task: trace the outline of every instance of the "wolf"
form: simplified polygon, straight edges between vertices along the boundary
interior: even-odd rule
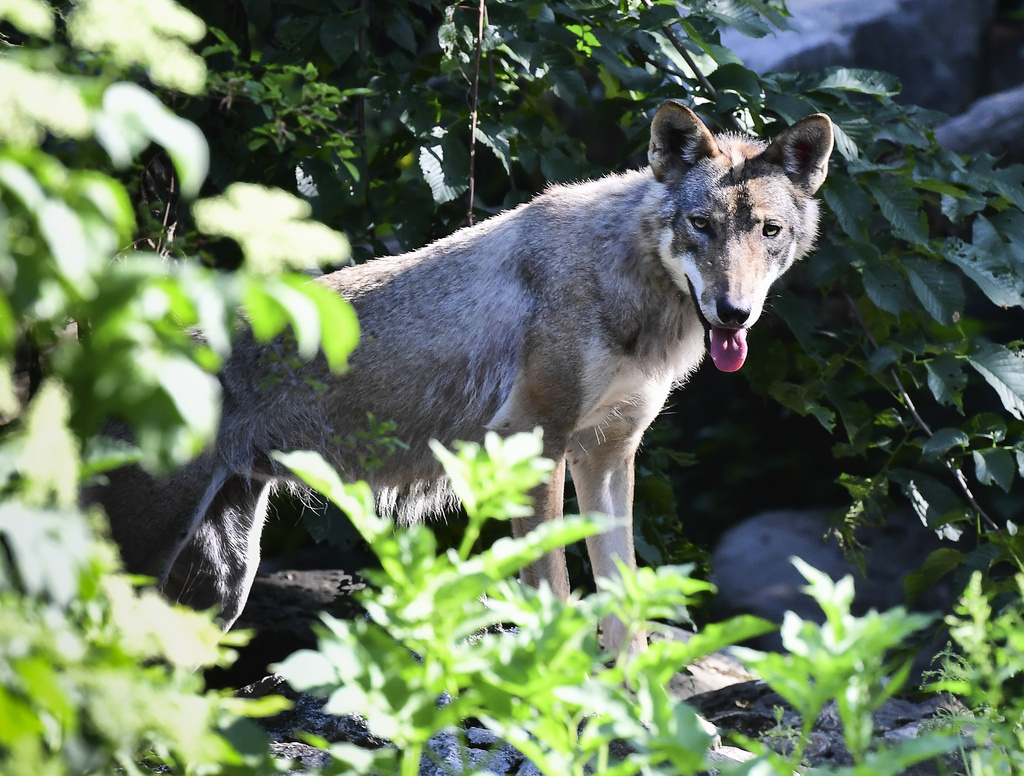
[[[566,467],[570,470],[581,512],[620,517],[619,526],[586,541],[596,579],[617,578],[616,559],[635,569],[632,521],[635,455],[645,430],[709,350],[715,367],[731,373],[747,358],[747,330],[757,321],[772,283],[813,248],[820,209],[813,196],[825,179],[834,140],[832,121],[823,113],[802,118],[769,142],[735,134],[714,134],[688,106],[668,100],[652,118],[647,167],[572,185],[554,185],[531,201],[407,254],[378,259],[317,278],[355,306],[362,332],[345,374],[332,374],[321,357],[297,364],[284,339],[266,345],[243,332],[219,376],[224,404],[215,443],[173,475],[158,479],[133,466],[116,471],[91,496],[105,508],[128,570],[153,577],[169,597],[198,608],[218,607],[227,629],[243,609],[259,560],[259,541],[270,492],[290,475],[269,456],[274,450],[318,450],[345,478],[368,480],[382,509],[408,521],[448,508],[454,499],[427,442],[481,441],[489,429],[505,435],[542,428],[544,455],[555,462],[552,478],[532,492],[534,515],[513,521],[512,533],[520,537],[541,522],[561,518]],[[523,583],[548,585],[564,600],[571,594],[563,551],[550,553],[521,572]],[[350,443],[375,420],[393,422],[403,445],[368,466],[369,453]],[[603,644],[645,650],[645,633],[628,634],[612,617],[601,625]]]

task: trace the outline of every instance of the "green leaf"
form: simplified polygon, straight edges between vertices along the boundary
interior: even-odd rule
[[[90,560],[90,534],[88,522],[80,513],[48,510],[9,500],[0,506],[0,534],[10,551],[16,567],[15,578],[21,591],[25,594],[51,600],[62,606],[68,605],[79,593],[80,577]],[[4,569],[6,564],[0,561],[0,591],[4,586]],[[57,557],[62,561],[58,564],[53,562]]]
[[[78,293],[86,299],[96,296],[97,288],[91,271],[95,266],[97,257],[88,250],[83,225],[78,213],[71,209],[64,201],[56,199],[47,199],[37,212],[40,232],[46,241],[55,262],[66,280],[75,286]]]
[[[510,145],[510,138],[516,134],[512,127],[501,126],[494,122],[482,119],[478,125],[476,137],[478,141],[490,148],[501,163],[507,173],[511,173],[512,153]]]
[[[782,381],[776,381],[769,386],[768,391],[770,396],[784,406],[803,416],[812,415],[829,433],[835,429],[836,417],[833,411],[819,402],[816,397],[817,392],[816,388]]]
[[[982,347],[967,357],[967,361],[979,372],[996,392],[1006,410],[1018,420],[1024,420],[1024,360],[1019,353],[1012,352],[1002,345],[990,344]]]
[[[319,305],[312,297],[313,285],[307,278],[284,277],[284,278],[266,280],[268,290],[274,301],[278,303],[287,316],[299,355],[308,362],[316,355],[322,344],[322,328]],[[342,336],[346,337],[346,332],[342,332]],[[254,333],[258,329],[254,325]]]
[[[187,44],[200,42],[207,29],[200,18],[171,0],[118,0],[117,4],[108,2],[93,2],[77,4],[68,21],[69,32],[75,45],[96,52],[109,51],[115,62],[123,67],[137,65],[146,69],[148,77],[158,84],[192,94],[200,93],[205,82],[206,68],[203,59],[193,52]]]
[[[1013,455],[1009,449],[996,447],[972,451],[977,480],[985,485],[995,483],[1005,492],[1009,493],[1013,480],[1016,466]]]
[[[468,154],[453,140],[454,136],[438,127],[433,134],[440,142],[423,146],[419,151],[419,165],[424,178],[431,190],[435,203],[440,204],[453,200],[468,190]]]
[[[894,233],[899,237],[913,244],[926,245],[928,241],[927,223],[924,214],[922,197],[911,188],[892,179],[888,179],[875,184],[868,184],[868,188],[876,200],[883,214],[892,226]]]
[[[138,462],[140,458],[139,450],[134,446],[122,440],[101,436],[90,439],[87,444],[82,456],[82,470],[80,475],[82,482],[87,482],[96,475]]]
[[[934,530],[944,537],[954,541],[960,537],[961,530],[952,523],[970,519],[970,513],[956,494],[947,486],[930,476],[920,472],[899,468],[890,471],[890,478],[901,485],[904,494],[910,502],[913,509],[924,525]]]
[[[858,776],[862,774],[871,774],[871,776],[894,776],[910,771],[913,765],[929,760],[933,760],[939,756],[964,746],[960,739],[947,733],[930,732],[921,734],[915,738],[903,740],[893,746],[883,746],[877,751],[867,752],[862,765],[854,767],[837,767],[831,772],[832,776]]]
[[[869,358],[868,363],[868,372],[872,374],[877,374],[899,360],[900,356],[899,352],[894,347],[887,345],[883,345],[876,349]]]
[[[867,241],[867,228],[870,223],[875,208],[865,192],[852,176],[836,175],[829,177],[823,191],[823,197],[845,233],[857,242]]]
[[[249,271],[258,274],[275,274],[284,269],[306,269],[318,264],[339,263],[349,256],[349,244],[343,235],[310,218],[312,210],[308,203],[282,190],[244,183],[233,183],[219,196],[197,201],[192,207],[197,227],[205,233],[230,237],[242,246]]]
[[[826,69],[823,75],[812,88],[820,90],[833,90],[850,91],[864,94],[880,96],[893,96],[899,93],[901,86],[899,80],[894,76],[888,73],[864,69],[838,67]]]
[[[944,405],[953,406],[962,410],[962,394],[967,384],[967,377],[963,368],[963,360],[950,353],[943,353],[925,363],[928,386],[936,400]]]
[[[300,291],[312,298],[319,314],[319,344],[332,370],[338,372],[347,370],[347,357],[355,348],[359,341],[360,331],[356,314],[350,303],[334,291],[316,283],[301,282]]]
[[[748,37],[757,38],[763,38],[774,30],[767,24],[757,10],[741,0],[712,0],[705,4],[703,12],[722,24],[733,28]]]
[[[814,308],[807,300],[788,290],[782,289],[775,301],[775,311],[788,326],[804,351],[812,357],[817,355],[818,349],[815,336],[820,322],[819,318]]]
[[[926,460],[938,460],[944,458],[953,447],[966,447],[970,441],[968,435],[960,429],[947,427],[939,429],[922,445],[922,458]]]
[[[4,83],[4,121],[0,123],[0,138],[16,147],[32,148],[41,144],[47,131],[64,138],[85,138],[92,130],[92,115],[87,99],[88,80],[60,74],[34,71],[14,60],[0,58],[0,83]]]
[[[307,450],[286,453],[274,452],[272,457],[287,467],[311,487],[328,498],[347,514],[362,537],[372,546],[374,540],[383,535],[391,534],[394,526],[391,522],[375,515],[372,493],[366,483],[347,484],[343,482],[338,474],[319,454]]]
[[[919,598],[925,593],[933,589],[938,581],[944,576],[959,567],[963,560],[964,555],[961,551],[947,547],[942,547],[931,552],[918,570],[910,573],[904,578],[904,590],[911,603]]]
[[[959,279],[943,265],[937,264],[913,257],[909,257],[903,260],[902,265],[910,282],[911,287],[925,309],[935,321],[945,326],[950,326],[956,323],[965,305],[965,294]]]
[[[586,83],[581,73],[573,66],[569,67],[561,66],[549,66],[548,71],[548,77],[551,81],[553,93],[571,106],[575,106],[587,92]]]
[[[9,0],[0,6],[0,20],[6,20],[24,32],[39,37],[50,38],[54,31],[54,16],[53,9],[46,3],[41,0]]]
[[[971,416],[965,427],[972,439],[978,437],[989,439],[997,445],[1006,439],[1007,429],[1006,419],[997,413],[982,412]]]
[[[332,13],[325,17],[320,28],[320,40],[324,50],[335,64],[340,66],[354,53],[358,40],[358,31],[351,18],[339,13]]]
[[[1009,252],[1005,243],[990,221],[979,215],[974,221],[972,245],[958,239],[946,240],[944,254],[947,259],[961,268],[970,279],[974,281],[987,297],[997,306],[1006,307],[1024,306],[1024,280],[1021,276],[1022,269]]]
[[[95,120],[97,138],[117,165],[124,167],[152,141],[164,147],[172,159],[179,177],[182,194],[190,199],[195,197],[206,177],[209,165],[209,150],[203,133],[196,125],[175,115],[153,94],[135,84],[121,81],[108,87],[103,96],[102,109]]]
[[[72,507],[77,501],[79,470],[78,444],[68,427],[71,397],[64,385],[54,378],[49,378],[42,385],[32,401],[28,410],[23,453],[21,457],[20,473],[26,480],[25,497],[38,506],[54,504],[61,507]]]
[[[865,291],[872,302],[877,307],[898,317],[908,306],[909,299],[905,281],[902,274],[891,264],[883,262],[873,262],[863,268],[862,275]]]

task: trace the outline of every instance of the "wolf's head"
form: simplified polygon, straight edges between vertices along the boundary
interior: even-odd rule
[[[671,277],[693,297],[710,336],[710,350],[715,365],[724,372],[740,369],[746,356],[746,331],[759,318],[771,284],[811,249],[818,227],[818,203],[812,196],[826,179],[828,161],[834,142],[832,122],[824,113],[805,117],[766,144],[753,138],[726,134],[714,135],[693,111],[674,100],[661,106],[652,123],[649,159],[654,176],[666,189],[664,229],[660,237],[660,256]]]

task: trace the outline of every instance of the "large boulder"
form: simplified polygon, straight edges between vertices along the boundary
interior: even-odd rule
[[[794,29],[754,40],[731,30],[724,32],[722,42],[738,54],[750,68],[758,72],[794,70],[810,71],[838,65],[893,72],[903,83],[902,101],[954,114],[961,112],[977,95],[982,83],[982,52],[994,14],[996,0],[792,0],[786,4],[793,16],[791,23]]]
[[[936,138],[940,145],[955,152],[966,154],[988,153],[997,156],[1003,156],[1009,161],[1024,162],[1024,85],[979,99],[966,112],[949,120],[936,129]]]
[[[856,593],[852,608],[855,615],[871,609],[883,611],[906,603],[903,582],[907,574],[918,569],[930,553],[942,545],[935,535],[913,516],[901,513],[890,514],[885,525],[864,527],[855,534],[862,551],[863,565],[844,551],[837,539],[829,534],[829,510],[779,510],[756,515],[733,527],[723,535],[712,556],[712,579],[719,589],[713,604],[715,618],[742,613],[752,614],[780,624],[786,611],[793,611],[804,619],[822,622],[824,616],[819,606],[803,590],[807,583],[791,562],[792,557],[798,557],[835,580],[853,574]],[[949,603],[950,591],[939,584],[913,603],[916,607],[929,611],[941,610]],[[777,632],[760,637],[754,643],[758,648],[776,650],[783,648]]]

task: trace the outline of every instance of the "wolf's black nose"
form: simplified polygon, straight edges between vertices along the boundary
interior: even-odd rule
[[[718,299],[716,306],[716,311],[719,322],[726,326],[742,327],[749,318],[751,311],[748,309],[736,307],[727,299]]]

